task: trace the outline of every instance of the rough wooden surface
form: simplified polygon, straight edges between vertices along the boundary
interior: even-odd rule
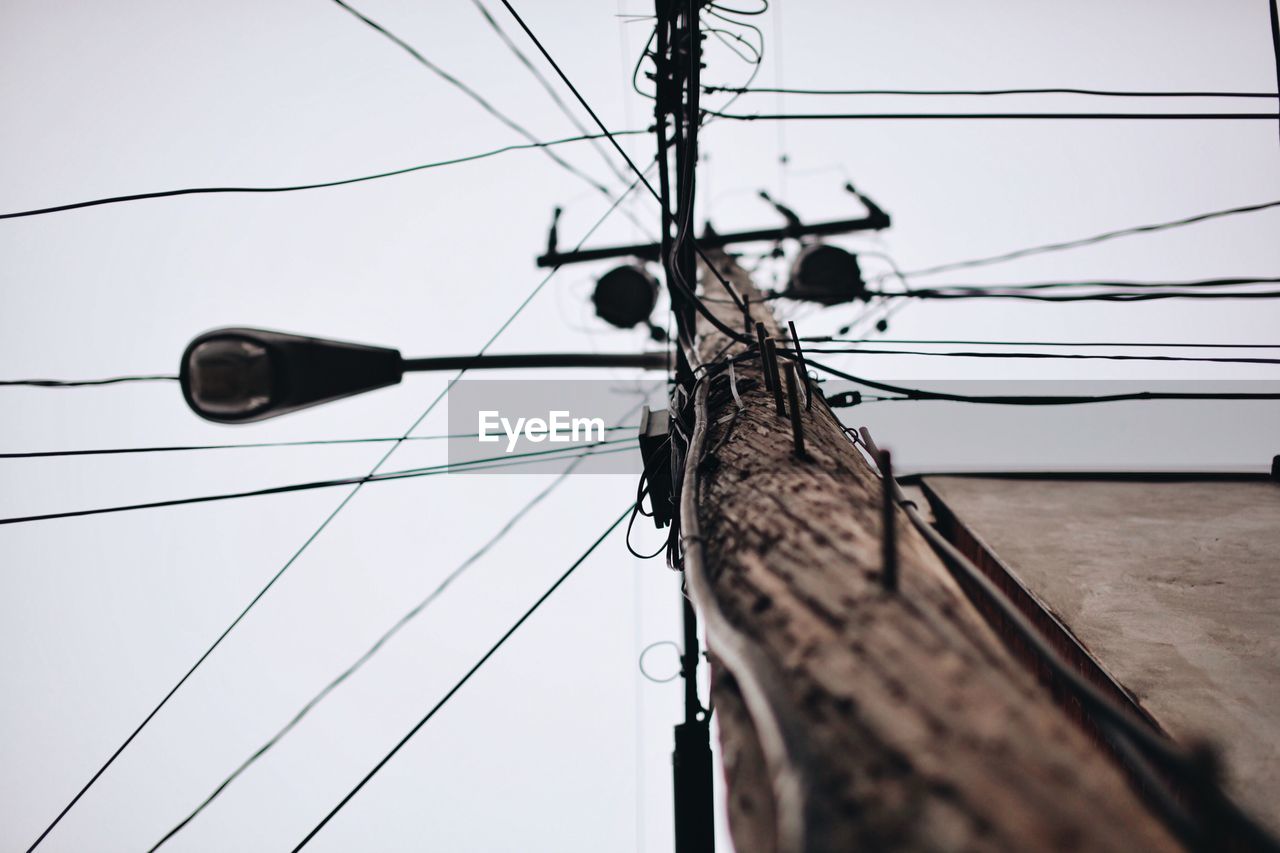
[[[978,617],[927,545],[899,513],[899,592],[890,595],[880,587],[880,483],[820,399],[803,416],[808,461],[793,457],[790,422],[777,416],[755,360],[736,366],[743,412],[728,393],[712,393],[708,447],[714,450],[699,487],[699,516],[714,593],[731,622],[748,633],[780,668],[817,760],[811,770],[828,817],[808,833],[811,850],[1034,850],[1145,851],[1177,848],[1113,766],[1057,708]],[[761,756],[732,679],[715,667],[715,637],[711,638],[713,686],[728,785],[730,826],[738,853],[773,851],[771,796]],[[701,320],[699,349],[706,360],[721,352],[727,340]],[[713,301],[714,310],[733,328],[743,328],[742,315],[733,305]],[[718,258],[741,291],[759,297],[740,267]],[[722,299],[725,292],[703,276],[706,295]],[[777,331],[758,304],[756,316]],[[893,436],[877,436],[890,447]]]

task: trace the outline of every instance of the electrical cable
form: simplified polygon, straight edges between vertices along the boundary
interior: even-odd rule
[[[729,50],[746,63],[752,65],[757,65],[761,62],[762,57],[756,46],[743,37],[726,29],[714,27],[706,27],[702,31],[712,34]],[[743,53],[728,40],[731,39],[752,52],[753,56],[749,56]]]
[[[489,114],[532,143],[541,143],[540,139],[522,125],[495,107],[475,90],[424,56],[412,46],[342,0],[332,0],[340,7],[401,48],[418,62],[470,98]],[[588,183],[610,200],[614,197],[608,188],[557,155],[549,149],[543,148],[544,152],[560,167]]]
[[[1070,280],[1048,282],[975,284],[971,283],[951,283],[931,285],[925,290],[932,291],[1001,290],[1029,291],[1081,288],[1141,289],[1176,288],[1206,288],[1229,287],[1260,284],[1280,284],[1280,277],[1222,277],[1207,279],[1172,281]],[[901,294],[886,294],[882,292],[876,295],[905,295]],[[862,252],[858,255],[868,255],[874,253]]]
[[[133,375],[90,380],[60,380],[38,379],[16,380],[0,380],[0,387],[15,387],[22,386],[55,388],[100,386],[127,383],[161,381],[178,381],[179,377],[175,375]]]
[[[1087,347],[1179,348],[1246,349],[1280,349],[1280,344],[1210,343],[1127,342],[1002,341],[925,339],[870,339],[866,338],[854,339],[835,338],[828,336],[801,337],[801,342],[833,343],[911,345],[959,345],[1066,347],[1076,348]]]
[[[1059,87],[991,89],[947,89],[939,90],[917,89],[825,89],[801,88],[705,86],[703,90],[709,93],[720,92],[730,92],[744,94],[772,94],[858,96],[991,96],[1057,94],[1131,98],[1219,98],[1276,99],[1278,94],[1272,92],[1240,91],[1163,91],[1141,90],[1107,90]]]
[[[668,683],[681,676],[679,668],[670,676],[665,678],[658,678],[652,675],[646,670],[644,662],[647,654],[653,649],[664,646],[669,646],[675,649],[679,657],[683,654],[678,643],[668,640],[661,640],[649,644],[641,651],[637,662],[639,670],[643,677],[652,682],[660,684]]]
[[[860,377],[807,358],[809,365],[828,374],[878,390],[901,395],[907,399],[973,403],[982,404],[1042,406],[1136,401],[1173,400],[1280,400],[1280,392],[1160,392],[1144,391],[1099,395],[963,395],[901,386]],[[779,347],[779,354],[791,355],[791,351]]]
[[[487,23],[516,58],[531,74],[555,104],[581,134],[590,134],[587,128],[559,95],[552,84],[536,67],[497,22],[481,0],[471,0],[473,4]],[[593,140],[592,145],[618,180],[625,184],[628,180],[626,173],[621,170],[598,140]]]
[[[29,847],[26,853],[32,853],[75,805],[88,791],[203,663],[320,535],[363,487],[364,483],[356,483],[352,488],[275,574],[267,582],[134,729],[54,818]],[[482,356],[512,324],[559,270],[558,266],[552,268],[522,300],[477,352]],[[456,373],[403,434],[407,439],[436,407],[465,373],[465,368]],[[580,248],[608,218],[637,186],[638,181],[632,183],[604,212],[579,240],[576,248]],[[389,448],[369,471],[369,476],[374,476],[401,444],[397,442]]]
[[[1090,354],[958,351],[948,352],[887,349],[834,349],[805,347],[805,353],[871,355],[896,355],[938,357],[1028,359],[1099,360],[1215,363],[1260,364],[1280,364],[1280,358],[1207,357],[1115,354]]]
[[[1257,112],[1128,113],[1076,112],[942,113],[773,113],[735,114],[707,109],[706,113],[723,119],[749,122],[753,121],[894,120],[1076,120],[1084,121],[1171,120],[1219,121],[1256,120],[1274,121],[1280,118],[1280,114]]]
[[[574,136],[545,142],[509,145],[483,152],[359,177],[287,186],[256,186],[200,187],[158,191],[100,198],[35,209],[0,214],[0,220],[43,215],[97,206],[160,198],[207,194],[260,194],[294,192],[335,187],[382,179],[430,169],[476,161],[513,151],[545,148],[575,142],[604,138],[607,134],[589,134],[582,136]],[[614,131],[615,136],[649,134],[647,130]]]
[[[466,683],[536,611],[586,560],[596,549],[627,517],[633,510],[629,505],[590,546],[552,584],[498,639],[489,649],[454,685],[373,767],[310,831],[293,849],[294,853],[305,847],[327,824],[413,737],[424,726],[439,712]]]
[[[1273,46],[1273,51],[1276,68],[1277,87],[1280,91],[1280,9],[1277,8],[1276,0],[1268,0],[1270,23]]]
[[[651,195],[662,204],[662,197],[654,188],[590,105],[508,0],[500,0],[504,6],[539,50],[560,78],[617,150]],[[749,340],[745,335],[728,327],[698,300],[697,296],[685,286],[685,295],[699,312],[721,332],[745,342]],[[730,284],[726,282],[715,267],[695,244],[695,250],[720,281],[728,294],[736,300],[741,308],[742,304],[741,298]]]
[[[338,439],[330,439],[224,444],[151,446],[50,451],[0,452],[0,459],[63,457],[218,450],[341,445],[376,443],[430,441],[476,438],[478,433],[444,434],[423,436]],[[607,432],[635,430],[636,426],[611,426],[605,428]]]
[[[894,298],[905,298],[943,300],[970,299],[1007,299],[1058,303],[1079,302],[1141,302],[1174,299],[1210,300],[1223,299],[1280,299],[1280,291],[1250,291],[1216,292],[1208,291],[1110,292],[1086,294],[1048,294],[1012,291],[976,290],[947,291],[935,289],[918,289],[907,293],[884,293],[869,291],[872,295]]]
[[[578,458],[570,452],[578,448],[559,448],[456,462],[354,477],[308,482],[244,491],[59,512],[0,518],[0,525],[17,524],[186,505],[290,493],[319,489],[447,474],[458,471],[465,473],[480,470],[491,470]],[[594,443],[585,447],[630,443],[633,439],[623,438]],[[631,448],[624,447],[601,451],[596,456],[623,451]],[[529,459],[523,457],[541,457],[556,456],[552,459],[545,458]]]
[[[1144,225],[1122,228],[1068,241],[1044,244],[995,255],[946,263],[905,272],[905,277],[918,277],[947,271],[991,265],[1032,255],[1065,250],[1095,244],[1117,238],[1172,229],[1225,217],[1261,211],[1280,207],[1280,200],[1265,202],[1212,211],[1178,219]]]
[[[214,801],[225,789],[284,738],[325,698],[358,671],[379,652],[381,648],[444,593],[447,588],[483,557],[499,542],[527,515],[560,486],[579,465],[594,454],[584,453],[573,461],[549,484],[530,499],[476,550],[433,587],[431,591],[387,629],[366,651],[314,695],[274,734],[245,759],[188,814],[149,849],[148,853],[153,853],[182,830]],[[626,418],[635,413],[634,409],[622,417]]]

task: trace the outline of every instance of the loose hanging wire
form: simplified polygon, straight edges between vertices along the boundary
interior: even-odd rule
[[[92,207],[153,199],[193,195],[220,194],[275,194],[329,188],[377,180],[485,159],[514,151],[540,149],[576,142],[606,138],[607,134],[587,134],[543,142],[509,145],[479,153],[357,177],[295,185],[200,187],[165,190],[99,198],[28,210],[0,214],[0,220],[44,215]],[[648,130],[626,130],[613,132],[613,136],[648,135]]]

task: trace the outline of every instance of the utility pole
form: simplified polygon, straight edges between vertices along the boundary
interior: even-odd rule
[[[769,351],[789,348],[756,288],[736,262],[717,252],[709,258],[745,298],[768,343],[761,358],[749,353],[729,371],[712,369],[699,397],[705,441],[692,440],[681,510],[687,584],[707,629],[733,839],[739,853],[871,850],[1027,850],[1154,851],[1178,848],[1170,835],[1139,800],[1116,765],[1064,713],[988,627],[899,508],[884,501],[882,484],[817,391],[805,402],[803,375],[781,353],[774,386],[769,380]],[[717,363],[748,350],[699,317],[696,346],[703,364]],[[717,279],[703,270],[705,302],[730,328],[741,328],[743,317]],[[897,528],[886,538],[886,519]]]
[[[698,148],[701,42],[699,20],[702,4],[699,0],[655,0],[656,23],[655,68],[655,120],[662,219],[660,253],[677,327],[675,378],[678,389],[692,387],[693,375],[686,348],[692,345],[694,332],[696,273],[694,226]],[[710,748],[710,712],[702,707],[697,692],[697,671],[700,654],[695,609],[682,594],[683,646],[681,673],[684,680],[684,721],[676,726],[673,759],[673,780],[676,853],[714,853],[714,840],[712,763]],[[668,153],[674,150],[674,188]]]

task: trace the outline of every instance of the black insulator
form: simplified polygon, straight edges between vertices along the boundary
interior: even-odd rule
[[[822,243],[816,243],[802,249],[793,264],[787,294],[791,298],[812,301],[827,305],[840,304],[866,298],[866,287],[855,255],[837,247]]]
[[[624,265],[611,270],[598,280],[592,299],[597,315],[610,324],[620,328],[632,328],[647,321],[656,305],[659,287],[656,279],[639,265]]]

